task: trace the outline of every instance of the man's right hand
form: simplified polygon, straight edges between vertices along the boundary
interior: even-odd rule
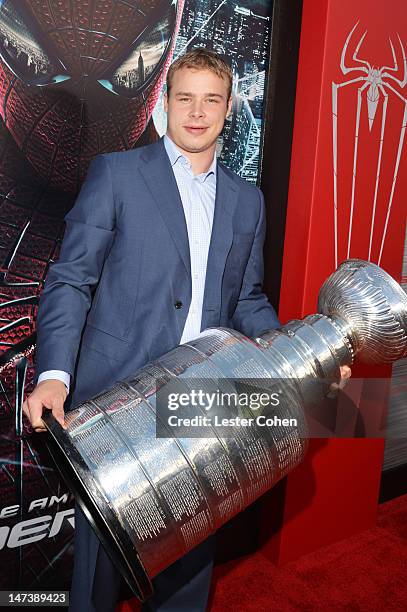
[[[22,406],[24,413],[30,421],[33,428],[36,432],[47,431],[42,421],[42,416],[44,409],[49,409],[57,421],[64,427],[64,403],[67,396],[67,389],[65,385],[62,381],[54,379],[49,379],[40,382],[35,388],[33,392],[27,397]]]

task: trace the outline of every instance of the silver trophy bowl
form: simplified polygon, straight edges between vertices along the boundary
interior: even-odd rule
[[[324,284],[319,295],[319,314],[311,315],[250,339],[233,330],[220,328],[207,329],[196,339],[174,349],[110,389],[75,408],[66,415],[64,430],[48,411],[42,418],[49,432],[56,464],[112,559],[138,597],[143,601],[152,594],[151,579],[202,541],[269,489],[303,460],[307,449],[307,422],[304,411],[306,407],[320,403],[329,392],[332,383],[340,381],[340,366],[353,364],[355,357],[369,363],[389,363],[407,356],[407,296],[396,282],[376,265],[358,260],[343,262]],[[195,436],[182,435],[166,421],[160,406],[160,398],[174,388],[189,393],[199,384],[200,388],[233,393],[237,387],[250,390],[253,379],[261,380],[261,389],[279,393],[279,406],[229,408],[231,414],[253,419],[253,426],[215,427],[212,423]],[[189,406],[191,414],[204,418],[205,410]],[[280,426],[258,424],[278,418]]]

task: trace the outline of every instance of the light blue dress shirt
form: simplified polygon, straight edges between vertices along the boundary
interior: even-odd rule
[[[193,173],[191,163],[179,150],[170,138],[165,134],[164,144],[171,163],[183,206],[187,229],[190,255],[192,290],[192,297],[190,306],[181,339],[181,344],[197,337],[200,333],[201,328],[202,310],[208,254],[213,222],[216,191],[216,153],[207,172],[195,175]]]
[[[189,243],[191,270],[192,297],[190,306],[181,339],[181,344],[196,337],[200,334],[202,315],[202,310],[208,254],[213,222],[216,192],[216,152],[208,171],[197,175],[193,174],[191,162],[181,152],[168,136],[164,135],[164,145],[172,166],[180,195],[186,222]],[[39,375],[38,383],[44,380],[53,379],[62,380],[69,391],[70,379],[69,373],[59,370],[49,370]]]

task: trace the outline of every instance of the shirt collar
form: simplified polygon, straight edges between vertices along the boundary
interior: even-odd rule
[[[166,151],[170,160],[172,166],[174,166],[177,162],[182,161],[186,167],[191,168],[191,164],[189,160],[186,156],[182,154],[170,137],[166,133],[163,138]],[[209,168],[207,172],[202,173],[194,176],[202,182],[204,182],[208,176],[212,174],[216,177],[216,165],[217,161],[216,154],[216,150],[215,150],[213,159]]]

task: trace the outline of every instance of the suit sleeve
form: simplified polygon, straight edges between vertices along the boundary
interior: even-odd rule
[[[266,228],[264,198],[261,190],[256,187],[260,202],[260,211],[250,255],[246,268],[238,301],[232,320],[234,328],[246,335],[250,337],[254,337],[266,331],[281,326],[276,313],[262,289],[264,274],[263,250]]]
[[[115,211],[110,164],[106,156],[100,155],[95,158],[90,165],[87,177],[74,206],[65,218],[66,227],[59,258],[49,269],[44,288],[40,299],[37,320],[37,363],[36,376],[47,370],[62,370],[73,376],[74,369],[81,337],[92,298],[92,291],[97,284],[115,232]]]

